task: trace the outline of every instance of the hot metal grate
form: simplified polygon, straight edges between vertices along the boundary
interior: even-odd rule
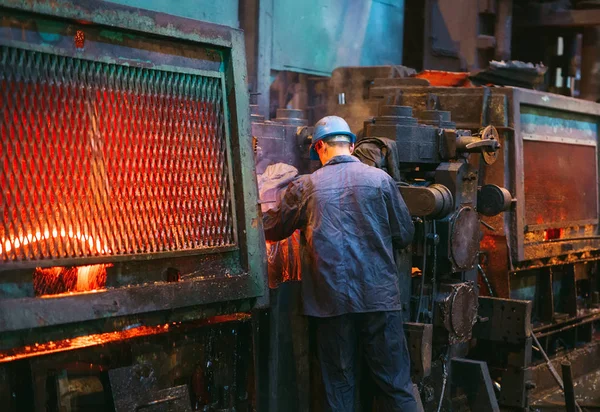
[[[233,214],[228,174],[221,80],[217,78],[101,63],[8,47],[0,47],[0,129],[2,140],[0,151],[0,208],[2,215],[0,230],[0,256],[3,261],[39,261],[54,259],[150,253],[234,246]]]

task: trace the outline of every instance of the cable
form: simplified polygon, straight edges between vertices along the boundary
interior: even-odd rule
[[[419,323],[421,314],[425,280],[426,267],[427,243],[427,221],[423,219],[423,230],[424,234],[423,239],[424,239],[423,250],[423,260],[422,267],[421,282],[419,298],[416,317],[416,323]]]
[[[437,294],[437,283],[436,279],[437,269],[437,247],[439,240],[437,239],[436,220],[433,220],[433,234],[432,238],[433,246],[433,251],[432,274],[432,292],[430,302],[431,323],[433,323],[435,305],[434,300]]]
[[[447,367],[447,363],[450,352],[450,346],[448,346],[446,355],[444,357],[442,361],[443,373],[443,377],[442,388],[440,396],[440,400],[438,405],[437,412],[440,412],[443,402],[445,390],[447,382],[448,374]]]
[[[494,293],[491,285],[488,278],[481,265],[479,264],[478,263],[477,267],[482,276],[483,279],[486,284],[487,287],[490,295],[490,297],[494,297]]]

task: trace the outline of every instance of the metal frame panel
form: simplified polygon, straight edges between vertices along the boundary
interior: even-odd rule
[[[114,289],[97,294],[92,298],[87,294],[49,299],[26,298],[22,299],[7,299],[1,302],[2,314],[21,313],[14,319],[4,315],[0,322],[0,332],[98,319],[201,305],[210,303],[252,298],[259,307],[268,303],[264,236],[260,219],[254,162],[250,134],[249,101],[246,83],[246,70],[243,33],[238,30],[169,15],[93,0],[72,1],[58,0],[52,2],[38,1],[0,0],[0,13],[11,13],[10,9],[58,19],[78,22],[144,36],[159,41],[184,41],[191,48],[198,46],[213,49],[222,55],[223,61],[216,76],[223,79],[224,98],[228,109],[225,115],[230,165],[229,177],[236,185],[232,186],[235,197],[232,201],[236,211],[237,237],[240,261],[243,272],[229,277],[206,280],[188,280],[177,283],[150,287],[144,286],[133,287],[125,290]],[[73,304],[82,305],[89,301],[97,301],[97,308],[74,314],[71,309]],[[181,253],[175,252],[167,257],[194,254],[198,251],[186,251]],[[113,304],[117,302],[118,310],[101,310]],[[122,259],[135,259],[141,257],[133,255]],[[159,292],[160,301],[151,297]],[[74,263],[61,260],[60,264]],[[113,256],[107,260],[116,261]],[[197,73],[197,69],[189,68]]]
[[[522,131],[520,116],[522,105],[532,106],[598,117],[600,123],[600,105],[595,103],[549,93],[513,88],[512,93],[512,119],[514,123],[515,137],[515,148],[514,152],[515,158],[515,173],[519,178],[515,180],[515,189],[518,201],[516,206],[517,210],[516,234],[517,246],[517,260],[522,261],[559,256],[565,253],[560,246],[560,242],[525,243],[525,234],[534,230],[541,230],[545,228],[534,225],[527,226],[525,220],[525,202],[523,140],[529,138]],[[586,221],[587,225],[592,225],[595,234],[591,236],[581,237],[574,236],[572,240],[565,238],[563,242],[570,242],[572,247],[566,254],[600,249],[600,239],[597,235],[598,231],[598,220],[591,222]],[[566,222],[562,227],[572,227],[582,224],[578,222]],[[561,141],[565,144],[582,144],[578,141]],[[598,162],[596,162],[596,187],[598,187]],[[596,147],[596,152],[598,155],[597,142],[588,144]],[[600,214],[599,206],[600,202],[597,202],[597,214]]]
[[[535,244],[525,238],[529,231],[543,231],[546,227],[531,225],[527,226],[525,219],[525,197],[524,176],[526,165],[524,164],[523,141],[531,138],[529,131],[524,135],[520,117],[522,105],[554,110],[597,118],[600,123],[600,105],[596,103],[544,92],[508,87],[499,87],[490,89],[490,96],[486,114],[483,110],[485,105],[484,92],[482,88],[459,88],[411,86],[387,87],[387,93],[392,94],[397,90],[402,90],[402,103],[413,107],[413,112],[418,116],[421,111],[426,109],[427,95],[432,94],[437,95],[442,109],[452,112],[452,119],[457,123],[457,127],[475,131],[481,128],[484,123],[489,122],[499,128],[503,136],[504,148],[504,163],[497,163],[488,167],[486,174],[487,180],[481,183],[503,184],[511,193],[516,201],[512,209],[504,213],[503,226],[501,217],[483,218],[493,227],[498,229],[489,235],[507,237],[510,259],[506,266],[510,270],[521,269],[532,263],[527,261],[550,258],[600,250],[600,238],[598,232],[598,220],[584,222],[580,220],[566,223],[562,228],[567,230],[565,241],[542,242]],[[598,143],[588,136],[568,136],[564,137],[556,136],[561,139],[560,143],[596,146],[596,152]],[[537,261],[536,266],[552,265],[552,262],[541,263]],[[598,183],[598,164],[596,164],[596,178]],[[569,243],[568,248],[563,248],[562,243]]]

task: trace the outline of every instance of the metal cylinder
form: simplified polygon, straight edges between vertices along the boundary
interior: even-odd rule
[[[477,199],[477,211],[485,216],[494,216],[510,209],[512,202],[512,196],[509,191],[496,185],[489,184],[479,188]]]
[[[282,123],[290,125],[303,126],[307,126],[308,124],[304,110],[292,109],[277,109],[276,118],[272,120],[273,122]]]
[[[390,123],[402,125],[406,125],[415,126],[418,124],[416,119],[412,116],[412,108],[407,106],[389,105],[381,105],[379,109],[379,113],[376,119],[376,123]]]
[[[425,110],[420,113],[419,118],[420,123],[438,127],[446,129],[456,129],[456,125],[451,119],[451,112],[447,111],[433,110]]]
[[[566,411],[569,412],[577,412],[577,407],[575,399],[574,387],[572,374],[571,367],[571,363],[567,361],[562,361],[561,363],[563,383],[564,385],[564,392]]]
[[[428,187],[412,186],[401,186],[400,190],[411,215],[421,217],[432,217],[440,219],[448,215],[453,207],[454,199],[449,189],[445,186],[438,184],[434,184]]]

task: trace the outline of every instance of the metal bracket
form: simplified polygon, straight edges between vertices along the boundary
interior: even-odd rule
[[[455,358],[451,360],[451,383],[453,387],[460,387],[466,394],[472,411],[483,411],[498,412],[500,411],[487,365],[486,362]]]

